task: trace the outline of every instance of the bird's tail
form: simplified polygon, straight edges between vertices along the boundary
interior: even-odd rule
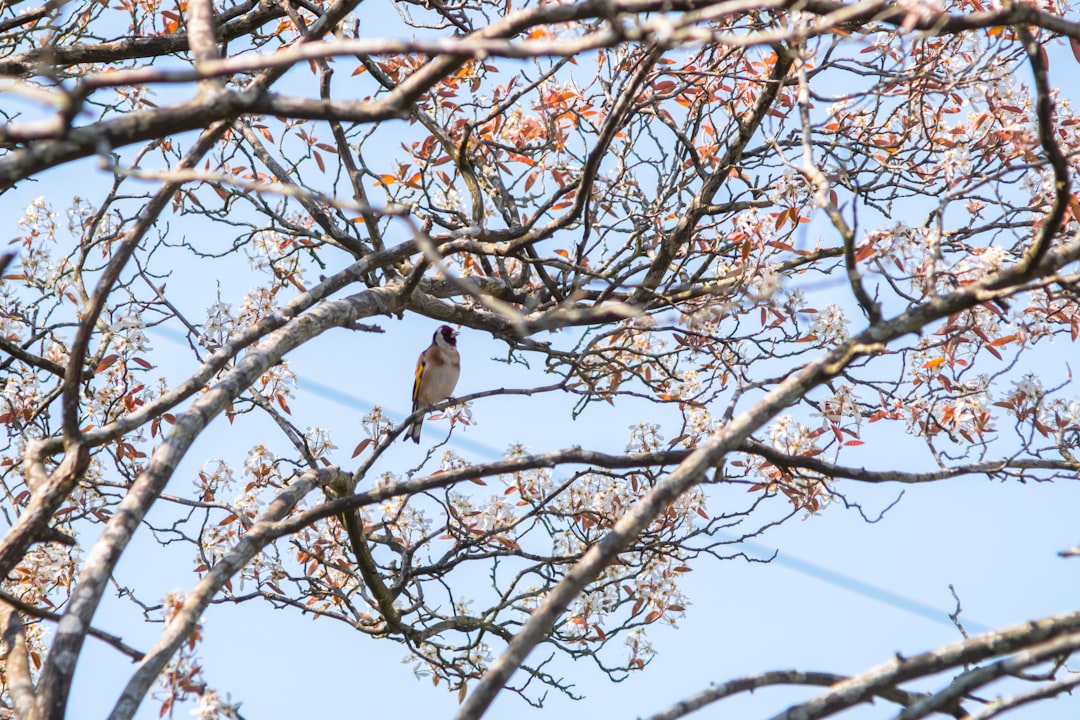
[[[404,434],[402,439],[407,440],[412,439],[417,444],[419,444],[423,418],[418,418],[411,424]]]

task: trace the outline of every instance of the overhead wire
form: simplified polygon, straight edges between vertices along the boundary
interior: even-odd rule
[[[928,621],[957,628],[956,614],[881,586],[752,540],[743,540],[740,544],[744,550],[760,559],[768,559],[773,564],[854,594],[867,598]],[[312,395],[353,410],[368,412],[378,404],[340,388],[297,373],[297,384]],[[503,455],[497,449],[459,434],[451,438],[450,444],[490,461],[501,459]],[[158,326],[150,329],[152,333],[172,342],[186,344],[180,333]],[[965,630],[977,633],[990,632],[991,626],[965,616],[962,623]],[[408,414],[384,408],[383,412],[394,422],[402,422]]]

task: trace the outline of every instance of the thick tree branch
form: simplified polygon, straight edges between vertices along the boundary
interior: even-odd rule
[[[774,716],[770,720],[813,720],[826,717],[865,700],[883,688],[1001,655],[1017,653],[1016,659],[1003,661],[1008,667],[1027,666],[1032,658],[1048,658],[1080,648],[1080,612],[1062,614],[988,633],[909,658],[899,657],[858,676],[834,685],[829,691]],[[935,695],[912,706],[899,716],[909,718],[922,717],[921,709],[939,707],[938,702],[954,702],[956,698],[947,689],[944,695]],[[973,671],[978,678],[998,671],[978,669]],[[994,664],[990,668],[1002,667]]]
[[[58,614],[22,601],[6,592],[0,591],[0,603],[6,603],[20,613],[32,617],[59,623],[62,616]],[[92,627],[87,631],[89,635],[107,644],[136,661],[142,660],[144,653],[126,644],[121,637],[104,631],[96,627]]]
[[[132,58],[153,58],[176,54],[189,49],[187,31],[178,31],[167,35],[136,37],[91,44],[83,43],[62,44],[32,49],[0,60],[0,75],[13,76],[27,76],[40,71],[43,66],[65,68],[77,65],[108,64]],[[285,15],[279,4],[246,0],[233,7],[223,9],[218,19],[217,38],[226,42],[249,35],[252,31]],[[0,33],[5,27],[0,23]]]
[[[1045,50],[1038,44],[1025,26],[1017,25],[1014,29],[1023,45],[1033,72],[1036,89],[1036,110],[1039,140],[1047,157],[1054,176],[1053,190],[1054,194],[1051,209],[1042,221],[1038,236],[1025,255],[1022,266],[1025,272],[1033,274],[1061,229],[1071,196],[1071,186],[1068,162],[1056,138],[1054,116],[1054,105],[1046,61]]]
[[[192,403],[189,409],[179,414],[164,441],[151,455],[145,470],[140,473],[106,525],[101,537],[87,555],[81,578],[58,629],[41,682],[44,691],[38,705],[46,718],[66,701],[71,676],[64,671],[73,669],[87,628],[114,568],[130,542],[137,527],[172,477],[177,466],[191,445],[212,420],[221,413],[248,387],[288,352],[329,329],[348,325],[359,318],[396,310],[394,287],[370,290],[353,297],[320,305],[268,335]]]
[[[790,670],[761,673],[713,685],[707,689],[675,704],[668,709],[644,719],[647,720],[676,720],[697,711],[710,704],[744,692],[753,692],[761,688],[779,686],[798,685],[830,687],[840,682],[850,680],[851,677],[832,673]],[[908,707],[927,696],[927,693],[908,692],[894,687],[885,687],[878,690],[877,697]],[[966,713],[957,705],[949,714],[959,718],[966,717]]]
[[[97,286],[89,308],[85,309],[71,350],[62,388],[64,443],[67,453],[65,461],[74,453],[80,458],[79,473],[68,473],[33,496],[36,503],[40,498],[41,512],[32,516],[29,512],[20,518],[20,523],[29,516],[44,524],[68,495],[89,459],[88,450],[79,427],[80,393],[83,366],[89,344],[106,301],[122,270],[180,186],[167,183],[150,201],[111,259]],[[58,626],[51,651],[42,670],[35,712],[41,718],[62,717],[65,712],[73,675],[84,640],[113,565],[95,575],[88,565]],[[204,131],[180,164],[188,168],[200,161],[227,129],[219,123]],[[0,554],[4,550],[16,527],[0,547]],[[126,531],[130,534],[135,530],[136,520]],[[102,538],[94,549],[107,542]],[[122,552],[123,545],[115,549]]]
[[[230,579],[247,564],[276,536],[267,532],[275,522],[288,515],[305,496],[316,487],[333,481],[334,472],[329,470],[317,470],[305,473],[279,494],[255,523],[243,536],[232,550],[214,565],[185,599],[183,604],[170,621],[156,644],[147,652],[123,691],[109,716],[109,720],[130,720],[167,662],[190,636],[211,601]]]
[[[567,607],[638,535],[655,516],[688,489],[704,480],[707,471],[718,464],[727,453],[736,449],[767,421],[813,388],[838,374],[856,358],[880,352],[888,342],[925,327],[933,321],[998,297],[1006,297],[1022,288],[1014,285],[1002,289],[999,276],[992,276],[981,282],[932,300],[887,321],[876,324],[790,375],[771,390],[749,410],[740,414],[701,445],[636,504],[627,513],[601,541],[591,546],[584,556],[548,594],[501,656],[494,662],[462,706],[457,716],[457,720],[478,720],[502,688]],[[1080,256],[1080,242],[1048,254],[1048,258],[1060,262]],[[1010,269],[998,274],[1002,279],[1015,276],[1016,270]]]
[[[7,690],[13,704],[17,717],[31,718],[35,695],[35,690],[30,668],[30,661],[22,619],[12,604],[0,602],[0,623],[4,647],[4,669],[7,680]]]

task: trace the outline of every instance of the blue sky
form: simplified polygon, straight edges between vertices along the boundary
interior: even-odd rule
[[[720,681],[763,671],[792,668],[859,674],[899,652],[912,655],[961,638],[948,616],[955,608],[951,584],[964,604],[961,620],[972,633],[1074,608],[1080,593],[1080,558],[1062,559],[1056,553],[1080,542],[1076,520],[1080,483],[1006,484],[971,478],[906,488],[845,483],[838,488],[875,516],[903,496],[877,523],[867,523],[857,511],[834,504],[819,515],[789,521],[744,548],[759,557],[781,553],[771,564],[701,560],[683,580],[692,603],[678,628],[654,626],[649,635],[658,655],[648,668],[622,683],[612,684],[591,663],[557,660],[555,666],[587,699],[575,703],[551,694],[545,711],[534,711],[509,693],[500,698],[486,717],[524,719],[553,714],[561,718],[644,717]],[[343,715],[450,718],[457,708],[456,694],[414,678],[401,645],[371,639],[340,624],[249,603],[212,608],[206,615],[202,657],[208,682],[231,693],[248,719]],[[334,427],[340,463],[349,468],[351,449],[360,438],[360,418],[375,404],[401,419],[408,411],[413,364],[437,323],[421,318],[381,319],[382,336],[334,330],[288,358],[298,378],[297,396],[290,404],[297,424]],[[497,397],[474,404],[475,426],[456,430],[452,446],[472,462],[496,459],[510,443],[524,440],[537,452],[579,444],[616,451],[625,446],[631,422],[650,419],[656,408],[648,404],[593,405],[576,421],[569,420],[569,400],[560,397],[516,398]],[[92,639],[87,644],[73,695],[71,718],[101,717],[110,709],[131,663]],[[460,341],[464,362],[457,394],[537,383],[537,373],[495,361],[503,346],[467,329]],[[126,558],[116,574],[120,582],[139,580],[149,600],[172,588],[188,589],[195,584],[187,549],[148,552],[153,540],[142,530],[143,551]],[[176,475],[181,490],[208,457],[230,457],[238,464],[270,424],[244,420],[230,426],[220,417]],[[764,718],[814,691],[764,691],[706,708],[693,718]],[[149,647],[161,626],[134,623],[131,604],[110,596],[94,623],[140,648]],[[908,466],[907,446],[896,440],[870,444],[846,454],[848,464]],[[1080,701],[1068,697],[1013,714],[1009,718],[1072,720],[1080,711]],[[156,332],[150,336],[163,372],[179,372],[186,353],[168,332]],[[400,442],[379,465],[399,472],[417,462],[424,449]],[[1075,97],[1074,64],[1059,44],[1052,54],[1051,77],[1068,79],[1067,93]],[[30,182],[2,198],[11,219],[41,190]],[[1076,346],[1061,342],[1049,365],[1032,371],[1063,375]],[[109,179],[89,161],[57,172],[73,177]],[[891,705],[880,703],[844,717],[892,717]],[[206,275],[222,280],[226,296],[246,288],[228,283],[228,270],[216,266]],[[430,420],[424,427],[425,445],[445,430],[446,424]],[[209,284],[192,288],[193,306],[204,302]],[[157,704],[148,701],[138,717],[157,718]]]
[[[650,666],[621,684],[610,683],[590,662],[554,663],[587,699],[576,702],[551,694],[545,711],[533,711],[509,693],[498,699],[487,718],[526,718],[554,713],[561,718],[645,717],[716,682],[762,671],[793,668],[857,674],[899,653],[914,654],[961,638],[948,616],[956,607],[948,586],[953,584],[963,604],[961,619],[970,633],[1071,609],[1080,590],[1076,559],[1061,559],[1056,552],[1076,544],[1075,515],[1080,489],[1075,483],[1008,485],[974,478],[914,487],[842,485],[842,489],[872,517],[905,494],[875,525],[835,503],[819,515],[788,521],[745,549],[762,557],[777,548],[780,554],[771,564],[702,560],[684,579],[691,606],[678,628],[654,626],[649,635],[658,653]],[[339,624],[247,602],[239,607],[216,607],[207,612],[201,653],[208,682],[231,693],[248,719],[348,713],[390,713],[392,717],[452,717],[457,696],[414,677],[401,645],[374,641]],[[291,405],[295,419],[319,417],[339,430],[340,452],[351,452],[351,444],[342,441],[374,402],[404,417],[413,359],[430,320],[385,320],[385,336],[335,332],[290,358],[300,388]],[[534,451],[571,445],[567,438],[589,437],[589,447],[616,447],[627,437],[626,415],[600,405],[572,423],[555,401],[529,407],[539,418],[527,427],[506,421],[514,412],[488,401],[474,406],[477,424],[460,433],[459,453],[474,461],[491,460],[501,446],[527,433]],[[89,642],[73,699],[79,717],[96,717],[112,705],[117,675],[129,664],[99,643]],[[459,340],[465,359],[460,392],[522,383],[521,371],[492,361],[497,345],[467,329]],[[767,717],[810,692],[762,691],[699,711],[698,718]],[[130,626],[130,605],[111,599],[95,621],[139,648],[148,645],[158,627]],[[137,578],[144,587],[190,587],[193,581],[163,565],[143,566],[138,555],[124,560],[117,578]],[[239,421],[226,432],[211,432],[193,451],[192,460],[245,453],[248,440],[236,431]],[[1064,698],[1012,717],[1064,720],[1076,717],[1076,699]],[[423,448],[399,442],[385,465],[399,468],[415,461]],[[887,702],[854,711],[849,717],[891,717]],[[425,444],[446,426],[433,420],[425,426]],[[155,350],[167,352],[173,340],[154,334]],[[174,553],[180,568],[191,568],[189,551]],[[139,717],[156,718],[156,703],[145,703]],[[181,467],[177,483],[192,475]]]

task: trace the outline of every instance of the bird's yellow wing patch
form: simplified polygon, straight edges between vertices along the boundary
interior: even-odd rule
[[[413,410],[415,411],[417,404],[420,388],[421,380],[426,364],[423,355],[419,359],[415,370],[414,383],[412,393]]]

